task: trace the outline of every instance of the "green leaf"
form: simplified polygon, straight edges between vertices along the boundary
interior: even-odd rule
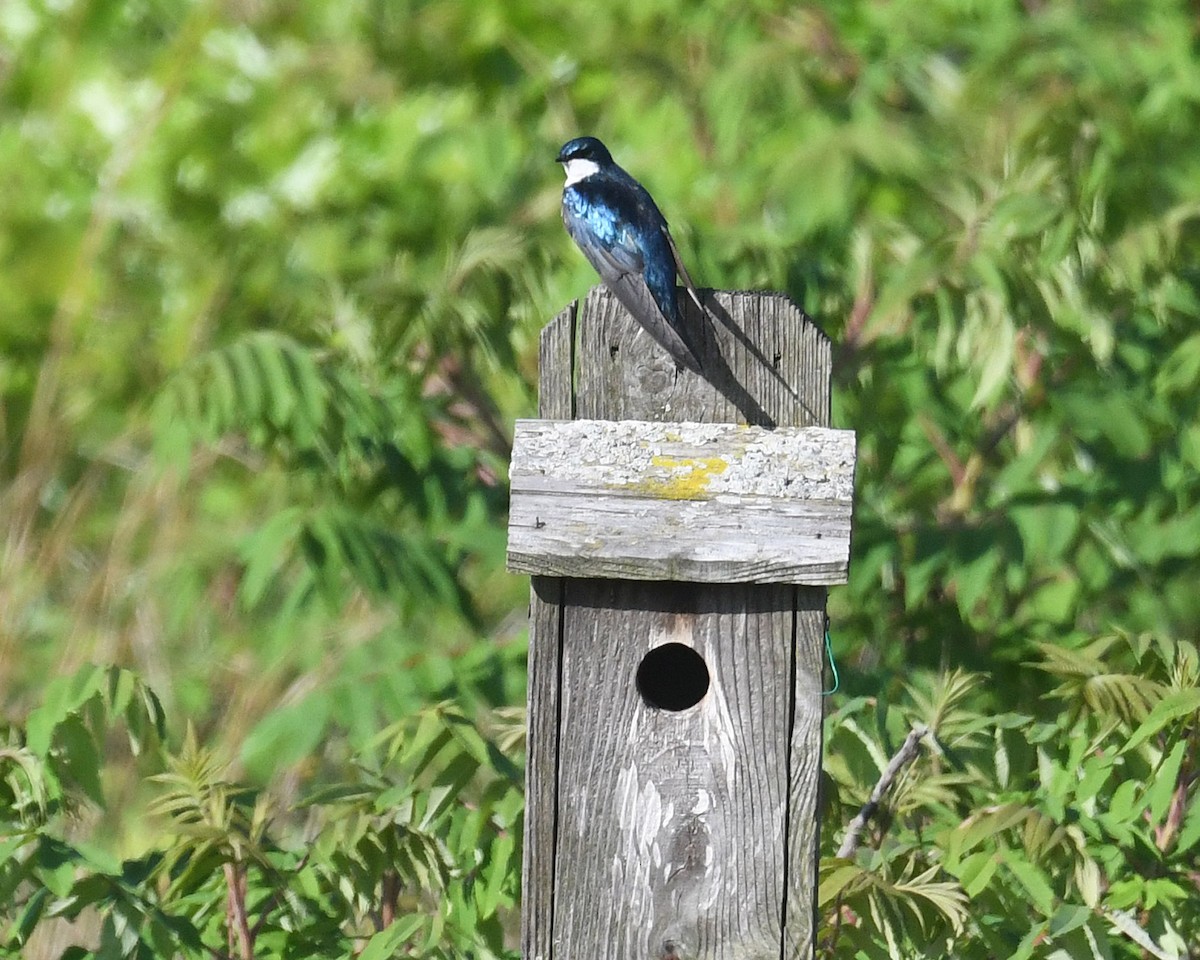
[[[1030,505],[1013,505],[1008,510],[1008,515],[1018,528],[1024,548],[1026,562],[1057,563],[1078,535],[1081,527],[1081,512],[1075,505],[1068,503],[1042,503]]]
[[[998,393],[1011,372],[1015,339],[1015,331],[1012,323],[1002,321],[993,324],[993,337],[989,339],[988,345],[979,375],[979,381],[969,406],[976,409],[986,406]]]
[[[17,917],[13,929],[13,933],[16,943],[21,945],[26,944],[45,912],[52,893],[50,889],[43,887],[34,891]]]
[[[1073,791],[1074,797],[1084,801],[1093,798],[1101,794],[1101,789],[1111,775],[1115,756],[1111,753],[1106,752],[1098,755],[1090,756],[1083,761],[1081,768],[1081,776]]]
[[[1068,573],[1064,573],[1036,588],[1023,606],[1023,613],[1029,620],[1058,624],[1069,622],[1073,619],[1082,590],[1080,582]]]
[[[1093,911],[1087,906],[1064,904],[1056,910],[1050,920],[1047,930],[1048,935],[1052,938],[1060,937],[1084,925],[1093,915]]]
[[[1200,689],[1193,688],[1177,691],[1164,697],[1151,711],[1144,722],[1136,729],[1122,748],[1122,752],[1127,752],[1136,748],[1174,721],[1183,717],[1194,716],[1200,711]]]
[[[1059,398],[1080,434],[1089,439],[1103,438],[1110,441],[1120,458],[1141,459],[1150,451],[1151,435],[1143,413],[1125,394],[1117,393],[1090,396],[1083,392],[1066,392]]]
[[[400,918],[384,929],[371,937],[358,955],[356,960],[390,960],[398,949],[424,926],[426,920],[422,915],[416,914]]]
[[[1054,941],[1056,948],[1048,954],[1047,960],[1078,960],[1089,957],[1093,960],[1111,960],[1112,955],[1109,946],[1109,936],[1096,917],[1088,917],[1087,921],[1055,937]]]
[[[329,690],[317,690],[295,703],[277,708],[263,718],[246,738],[242,746],[241,757],[248,770],[263,778],[296,762],[310,754],[323,739],[331,707]]]
[[[1184,854],[1191,850],[1200,839],[1200,803],[1193,799],[1187,808],[1181,829],[1176,839],[1174,848],[1171,852],[1178,855]]]
[[[1161,823],[1171,802],[1178,783],[1180,771],[1188,744],[1187,739],[1180,739],[1169,754],[1165,756],[1150,778],[1146,788],[1144,797],[1147,804],[1147,814],[1152,825]]]
[[[40,705],[31,712],[26,723],[26,746],[38,756],[45,756],[50,747],[55,727],[91,697],[107,688],[105,672],[99,667],[86,665],[70,676],[54,678],[46,687]]]
[[[1146,881],[1140,877],[1129,877],[1112,881],[1104,897],[1104,906],[1112,910],[1119,911],[1141,906],[1145,897]]]
[[[1000,860],[997,855],[987,852],[980,852],[964,858],[958,876],[967,895],[973,899],[985,890],[998,869]]]
[[[834,902],[844,888],[863,874],[862,868],[855,864],[845,864],[820,878],[818,897],[818,907],[823,908]]]
[[[969,852],[985,840],[1024,822],[1029,814],[1028,808],[1019,803],[1009,803],[974,814],[954,831],[961,836],[960,848],[964,854]]]
[[[1000,553],[995,550],[987,550],[967,559],[963,559],[956,567],[953,578],[957,593],[958,606],[966,617],[971,617],[977,605],[993,586],[996,573],[1000,563]]]
[[[299,506],[293,506],[278,512],[254,531],[242,544],[239,553],[246,569],[239,586],[239,593],[246,608],[252,608],[262,601],[265,591],[290,558],[299,534],[303,512]]]
[[[1080,897],[1089,908],[1096,909],[1099,904],[1103,885],[1103,880],[1099,866],[1094,859],[1085,855],[1076,861],[1074,876],[1075,883],[1080,893]]]
[[[1108,808],[1108,812],[1113,819],[1123,823],[1129,823],[1144,807],[1144,797],[1139,797],[1141,784],[1134,780],[1126,780],[1119,785],[1111,797]]]
[[[78,786],[91,799],[98,805],[103,806],[104,801],[100,778],[101,768],[101,758],[92,734],[78,715],[72,715],[63,719],[55,728],[55,742],[61,751],[56,758],[56,765],[60,767],[60,777],[64,783]]]
[[[58,897],[66,897],[71,889],[76,869],[79,864],[79,858],[73,848],[62,842],[42,834],[38,841],[36,856],[36,874],[43,884]]]
[[[1044,872],[1012,851],[1006,851],[1001,854],[1002,861],[1030,897],[1031,902],[1044,916],[1049,917],[1054,913],[1054,892]]]
[[[1032,957],[1036,947],[1044,938],[1046,934],[1046,921],[1035,921],[1013,951],[1009,960],[1027,960]]]
[[[1200,334],[1194,334],[1179,343],[1158,370],[1155,377],[1155,385],[1158,390],[1165,392],[1181,392],[1193,395],[1200,387]]]
[[[494,914],[500,905],[504,887],[514,872],[515,863],[512,859],[516,846],[516,838],[512,833],[498,838],[489,851],[489,861],[485,868],[482,887],[477,889],[475,894],[482,916],[486,918]]]

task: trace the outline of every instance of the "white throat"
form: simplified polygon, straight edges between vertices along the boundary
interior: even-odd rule
[[[570,186],[598,172],[600,167],[594,160],[576,158],[564,161],[564,168],[566,177],[565,186]]]

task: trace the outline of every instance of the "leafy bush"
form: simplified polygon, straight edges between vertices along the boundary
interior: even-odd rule
[[[844,704],[830,717],[826,770],[835,788],[831,811],[848,818],[886,764],[889,746],[916,724],[930,730],[928,750],[897,780],[870,848],[851,859],[823,858],[820,896],[827,954],[851,948],[855,956],[1054,957],[1184,957],[1200,942],[1200,901],[1195,894],[1195,868],[1200,840],[1200,808],[1194,796],[1200,703],[1200,658],[1194,643],[1161,644],[1144,637],[1103,639],[1076,653],[1047,645],[1033,666],[1056,680],[1042,716],[978,710],[984,678],[958,671],[917,681],[894,708],[860,696]]]
[[[851,583],[830,593],[834,648],[845,682],[829,713],[821,939],[829,956],[1192,956],[1197,955],[1196,543],[1200,541],[1200,288],[1197,195],[1200,119],[1195,13],[1176,0],[963,4],[958,2],[497,4],[480,0],[272,4],[4,2],[0,14],[0,646],[0,923],[9,953],[58,957],[71,937],[110,956],[157,953],[345,956],[512,950],[517,827],[508,706],[522,701],[525,585],[502,572],[508,423],[533,411],[537,329],[594,279],[557,224],[556,147],[572,135],[597,132],[661,200],[696,278],[716,287],[783,288],[816,317],[837,343],[835,420],[858,431],[860,452]],[[914,723],[930,729],[849,859],[835,857],[842,833]],[[77,917],[78,935],[61,934],[55,914]]]
[[[330,783],[285,811],[272,793],[228,780],[228,764],[199,744],[191,727],[177,753],[164,752],[151,780],[159,785],[148,813],[160,823],[165,846],[123,861],[87,843],[72,842],[72,807],[85,800],[101,805],[101,750],[112,725],[121,720],[132,743],[141,745],[148,731],[161,743],[162,715],[155,696],[126,671],[89,669],[50,686],[46,703],[32,714],[27,730],[8,730],[9,749],[1,752],[0,897],[9,923],[0,955],[25,956],[38,925],[51,918],[75,920],[85,913],[100,921],[93,949],[67,945],[59,957],[359,956],[494,957],[503,955],[519,884],[520,772],[507,756],[520,748],[521,731],[498,718],[499,747],[453,706],[434,706],[381,732],[373,749],[351,759],[346,780]]]

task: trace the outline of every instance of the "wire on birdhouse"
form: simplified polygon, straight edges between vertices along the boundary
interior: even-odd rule
[[[840,684],[840,679],[837,667],[832,650],[830,634],[827,628],[825,632],[825,649],[833,679],[833,686],[828,690],[822,691],[822,696],[829,696],[838,691]]]

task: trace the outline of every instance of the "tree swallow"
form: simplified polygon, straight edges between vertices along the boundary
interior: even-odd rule
[[[617,299],[660,346],[668,352],[677,364],[698,373],[702,372],[697,342],[684,324],[677,297],[676,279],[678,275],[698,307],[705,312],[660,210],[644,187],[614,161],[607,147],[595,137],[577,137],[561,147],[556,161],[563,164],[566,176],[561,211],[567,231]]]

